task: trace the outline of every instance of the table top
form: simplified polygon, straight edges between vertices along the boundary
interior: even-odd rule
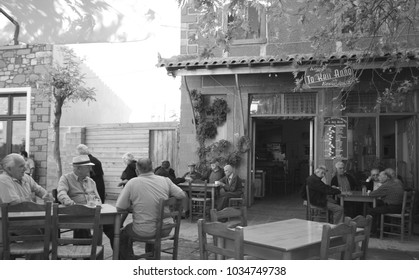
[[[349,193],[343,193],[338,195],[338,197],[347,198],[360,198],[368,200],[372,200],[371,201],[377,198],[376,196],[371,196],[367,194],[363,194],[362,191],[352,191]]]
[[[287,220],[250,226],[244,227],[244,242],[247,243],[256,244],[277,249],[284,251],[288,251],[304,247],[313,244],[319,243],[321,242],[323,226],[325,223],[296,219]]]
[[[196,187],[205,187],[205,183],[191,183],[191,186]],[[210,188],[216,188],[219,186],[213,183],[207,183],[206,186]],[[178,186],[183,187],[189,187],[189,183],[187,182],[183,182],[185,183],[179,183]]]
[[[44,212],[13,212],[8,214],[11,217],[29,217],[45,215]],[[111,214],[115,214],[118,213],[118,212],[115,206],[108,204],[102,204],[101,207],[102,207],[101,211],[101,215]],[[0,219],[1,217],[1,210],[0,212]],[[60,207],[65,207],[61,205],[60,205]]]

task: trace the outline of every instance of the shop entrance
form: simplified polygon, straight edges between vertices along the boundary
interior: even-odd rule
[[[299,119],[265,118],[252,118],[252,124],[254,147],[252,163],[252,170],[254,173],[254,198],[258,200],[270,199],[274,197],[281,197],[298,192],[300,188],[304,183],[305,179],[310,173],[309,162],[312,162],[314,153],[313,148],[313,118]]]

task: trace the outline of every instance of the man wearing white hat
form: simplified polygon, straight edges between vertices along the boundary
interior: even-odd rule
[[[87,155],[81,155],[73,158],[72,164],[73,166],[73,172],[66,174],[62,175],[59,181],[57,191],[57,197],[60,202],[66,206],[76,204],[87,204],[91,200],[95,201],[96,200],[100,201],[100,197],[97,191],[95,182],[89,177],[91,166],[95,165],[92,163]]]
[[[87,155],[80,155],[73,158],[72,162],[73,168],[73,172],[62,175],[59,181],[57,191],[57,199],[64,205],[82,204],[85,205],[89,203],[101,204],[101,200],[96,188],[95,182],[89,177],[91,166],[94,166]],[[114,230],[113,225],[103,225],[103,231],[110,240],[111,248],[113,244]],[[74,238],[83,238],[89,236],[90,232],[87,230],[80,229],[74,231]]]

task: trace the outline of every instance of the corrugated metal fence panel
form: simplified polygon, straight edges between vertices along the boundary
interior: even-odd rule
[[[162,161],[167,160],[170,162],[172,169],[176,170],[177,145],[177,137],[176,130],[154,130],[150,132],[150,157],[153,162],[153,166],[156,167],[160,165]]]
[[[118,194],[122,190],[116,186],[120,181],[121,172],[126,168],[121,157],[127,152],[131,152],[137,158],[151,157],[153,161],[154,150],[159,150],[159,147],[165,147],[167,143],[171,143],[166,146],[177,147],[177,142],[173,143],[172,138],[176,140],[177,136],[163,137],[164,133],[170,135],[176,132],[177,123],[136,123],[132,124],[111,124],[90,126],[86,127],[86,144],[89,148],[90,152],[102,162],[106,192],[109,194]],[[150,135],[163,134],[156,139]],[[164,152],[160,157],[164,157],[168,154]],[[171,157],[173,157],[173,149],[171,148]],[[153,141],[159,141],[158,144],[154,144]],[[151,149],[151,147],[156,147],[156,149]],[[170,150],[162,149],[166,151]]]

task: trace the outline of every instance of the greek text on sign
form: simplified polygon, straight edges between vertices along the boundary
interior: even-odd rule
[[[311,88],[318,88],[339,87],[341,88],[350,86],[354,81],[353,69],[349,66],[344,66],[340,65],[334,66],[322,65],[324,66],[311,66],[306,70],[304,78],[305,84]]]

